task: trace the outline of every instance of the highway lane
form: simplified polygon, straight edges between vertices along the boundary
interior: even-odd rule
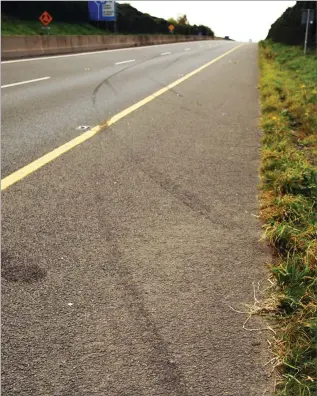
[[[30,82],[24,85],[11,86],[2,90],[2,178],[7,175],[80,134],[79,126],[94,126],[103,122],[113,115],[154,92],[169,83],[234,47],[236,43],[220,41],[206,41],[202,42],[185,43],[119,51],[113,51],[75,56],[65,56],[2,64],[2,85],[6,85],[50,77],[45,80]],[[127,63],[120,63],[131,60],[135,61]]]
[[[162,56],[182,54],[184,52],[194,51],[212,48],[232,46],[232,42],[216,41],[212,41],[182,43],[147,47],[140,47],[116,50],[102,51],[94,53],[85,53],[35,58],[2,62],[2,85],[17,82],[21,80],[29,80],[41,77],[40,74],[50,75],[57,75],[60,77],[67,77],[71,76],[75,73],[82,73],[88,69],[93,71],[102,70],[106,67],[110,67],[119,64],[124,64],[133,61],[138,62]]]
[[[204,48],[211,47],[230,43],[217,40],[207,40],[205,41],[200,41],[181,43],[166,44],[160,45],[102,51],[84,53],[60,55],[24,59],[7,61],[2,61],[2,76],[5,80],[15,80],[22,70],[25,75],[35,76],[37,72],[44,70],[50,73],[55,72],[57,67],[60,73],[74,72],[74,68],[78,67],[78,70],[82,71],[82,66],[88,66],[89,62],[93,60],[94,65],[98,65],[102,67],[106,64],[111,64],[115,62],[121,62],[133,58],[144,59],[148,57],[154,57],[167,52],[176,53],[184,51],[187,48]],[[23,63],[23,68],[20,67]]]
[[[234,312],[254,303],[253,285],[268,278],[265,263],[271,259],[268,249],[260,242],[261,228],[256,216],[258,211],[257,194],[260,134],[258,128],[259,104],[257,90],[257,46],[246,44],[111,126],[99,134],[2,192],[2,393],[8,396],[84,396],[89,395],[106,396],[260,396],[271,394],[271,380],[268,376],[267,331],[248,331],[242,327],[247,315]],[[49,131],[57,134],[59,118],[77,123],[80,114],[64,116],[59,101],[69,110],[76,108],[71,103],[81,92],[83,103],[89,103],[83,91],[59,93],[59,85],[50,88],[58,110],[52,117],[44,99],[35,103],[41,84],[51,86],[51,79],[40,83],[35,90],[30,83],[24,100],[21,86],[13,87],[26,103],[27,97],[54,124]],[[205,56],[192,56],[190,49],[176,68],[164,61],[149,60],[157,73],[167,66],[155,87],[179,77],[167,73],[183,73],[177,68],[194,68]],[[43,131],[25,128],[21,118],[21,125],[14,125],[15,140],[24,139],[25,155],[21,144],[17,143],[24,161],[34,155],[27,143],[30,138],[38,148],[41,144],[32,134],[48,142],[50,135]],[[129,69],[111,83],[116,87],[137,89],[149,71],[146,62]],[[267,325],[259,318],[253,318],[247,325],[252,329],[263,329]],[[99,76],[88,81],[94,89],[104,76],[101,69]],[[80,73],[69,80],[69,88],[81,82]],[[71,134],[70,127],[63,129],[60,140]],[[216,55],[212,52],[205,55],[208,60]],[[68,79],[60,78],[66,88]],[[87,94],[91,102],[92,87]]]

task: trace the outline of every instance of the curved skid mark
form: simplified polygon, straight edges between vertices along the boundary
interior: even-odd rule
[[[96,104],[96,97],[98,92],[103,85],[107,85],[117,96],[117,92],[113,86],[110,81],[110,79],[129,69],[146,62],[152,60],[159,58],[161,58],[161,54],[144,60],[133,64],[129,66],[117,71],[109,76],[99,84],[98,85],[94,90],[92,94],[92,99],[94,107]],[[183,52],[182,54],[168,64],[168,65],[161,69],[161,71],[165,70],[172,66],[174,64],[185,55],[184,54]],[[153,80],[163,87],[167,87],[163,84],[156,81],[152,78]],[[180,94],[176,93],[178,96],[182,96]]]
[[[110,86],[112,90],[114,90],[117,95],[117,93],[112,85],[109,80],[119,74],[129,69],[146,62],[160,57],[160,56],[161,55],[150,58],[148,58],[144,60],[137,63],[133,63],[133,64],[129,66],[117,71],[109,76],[98,85],[94,90],[92,95],[92,99],[94,106],[96,102],[96,97],[98,92],[100,89],[104,84]]]

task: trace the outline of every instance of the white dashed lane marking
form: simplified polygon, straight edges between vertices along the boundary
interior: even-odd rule
[[[14,83],[9,84],[1,86],[1,88],[6,88],[20,85],[27,84],[40,81],[47,80],[51,78],[51,77],[48,76],[46,77],[36,79],[28,80],[20,82]]]
[[[135,59],[131,59],[131,60],[122,61],[114,63],[116,64],[114,65],[118,65],[128,63],[135,62]]]

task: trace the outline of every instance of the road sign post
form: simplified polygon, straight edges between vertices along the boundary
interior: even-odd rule
[[[39,18],[39,19],[43,25],[44,27],[48,27],[48,26],[52,21],[53,19],[51,15],[46,11],[44,11]]]
[[[306,55],[307,49],[308,35],[309,29],[309,25],[314,23],[314,10],[312,9],[303,9],[302,12],[302,16],[301,23],[306,25],[305,33],[304,50],[304,55]]]
[[[169,25],[168,30],[169,28],[170,33],[173,33],[175,28],[174,25],[170,24],[172,25]]]
[[[88,3],[89,15],[89,19],[92,21],[116,21],[116,4],[115,0],[102,0],[100,1],[89,1]]]
[[[49,35],[49,33],[50,27],[48,26],[51,22],[53,19],[51,15],[46,11],[44,11],[39,18],[39,19],[42,24],[43,25],[41,29],[48,35]]]
[[[99,27],[99,23],[100,21],[104,21],[106,22],[110,21],[114,22],[114,29],[115,33],[117,30],[116,19],[117,21],[116,10],[116,1],[114,0],[102,0],[98,1],[88,1],[89,19],[92,21],[97,21]]]

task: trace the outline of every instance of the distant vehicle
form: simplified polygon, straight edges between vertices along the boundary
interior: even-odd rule
[[[224,38],[225,40],[229,40],[229,36],[225,36]]]

